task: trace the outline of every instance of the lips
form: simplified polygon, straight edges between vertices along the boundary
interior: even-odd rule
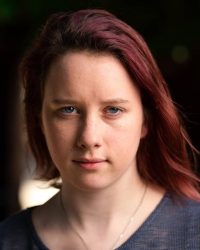
[[[101,167],[103,164],[103,163],[107,162],[106,160],[97,158],[88,159],[84,158],[80,158],[82,159],[76,159],[71,161],[74,163],[79,167],[87,170],[94,170]]]

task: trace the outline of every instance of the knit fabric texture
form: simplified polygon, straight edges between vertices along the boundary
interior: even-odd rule
[[[139,250],[200,250],[200,203],[187,199],[182,199],[177,201],[171,198],[170,194],[166,194],[155,209],[135,233],[116,250],[130,250],[134,249]],[[48,248],[43,244],[36,231],[32,222],[31,215],[32,208],[23,211],[10,217],[4,221],[0,223],[0,250],[48,250]]]

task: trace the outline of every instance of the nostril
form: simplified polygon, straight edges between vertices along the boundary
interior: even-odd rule
[[[88,143],[79,141],[78,140],[77,145],[78,147],[84,149],[96,148],[100,147],[100,144],[98,143],[90,143],[86,142]]]
[[[85,144],[81,142],[78,142],[77,145],[79,148],[83,148],[83,149],[87,148]]]
[[[77,143],[76,143],[79,148],[85,149],[96,148],[100,147],[101,143],[101,137],[98,131],[97,127],[99,128],[99,126],[97,126],[97,120],[95,117],[90,114],[90,116],[87,116],[86,119],[83,120],[79,128],[79,132],[77,134]]]

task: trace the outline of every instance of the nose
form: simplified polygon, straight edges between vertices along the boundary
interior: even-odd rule
[[[78,147],[83,149],[88,150],[95,148],[99,148],[101,145],[101,132],[102,134],[101,122],[96,117],[92,116],[88,116],[88,117],[83,118],[80,124],[79,131],[77,139],[77,145]]]

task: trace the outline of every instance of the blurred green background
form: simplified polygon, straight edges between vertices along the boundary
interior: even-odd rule
[[[131,25],[142,34],[149,46],[170,88],[174,101],[179,104],[179,108],[185,113],[186,125],[189,133],[195,146],[200,150],[200,73],[200,13],[200,1],[166,0],[161,1],[107,0],[67,0],[63,1],[59,0],[21,0],[16,1],[12,0],[0,0],[0,58],[1,80],[0,84],[1,104],[1,145],[0,151],[1,155],[0,176],[0,219],[4,218],[10,214],[20,209],[18,198],[18,190],[20,177],[23,170],[22,165],[27,165],[22,161],[23,150],[21,146],[23,140],[20,130],[20,122],[22,118],[19,107],[20,93],[20,85],[17,72],[19,62],[26,48],[30,46],[33,39],[48,16],[53,13],[60,11],[67,11],[76,10],[84,8],[100,8],[105,9],[115,14],[120,18]]]

